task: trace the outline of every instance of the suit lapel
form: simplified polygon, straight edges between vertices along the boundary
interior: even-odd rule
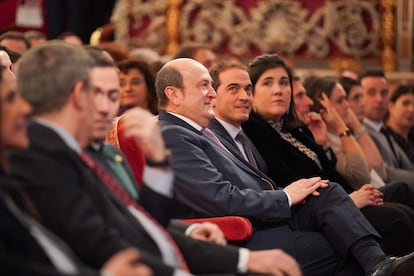
[[[271,182],[274,187],[276,187],[271,179],[267,177],[266,172],[267,174],[267,168],[263,159],[260,154],[252,143],[250,143],[256,161],[260,169],[257,169],[250,164],[243,156],[235,142],[226,130],[221,124],[218,120],[214,119],[210,121],[209,128],[213,130],[223,144],[238,160],[242,162],[257,174],[261,177],[266,179]]]
[[[185,122],[179,118],[175,116],[162,111],[159,114],[159,121],[161,126],[165,127],[171,124],[180,126],[192,131],[203,137],[205,139],[222,153],[232,160],[239,168],[251,175],[262,180],[258,183],[265,189],[272,189],[276,186],[273,181],[261,172],[252,167],[244,158],[239,159],[240,151],[234,151],[234,146],[231,146],[230,142],[224,139],[222,140],[218,137],[225,147],[229,149],[229,152],[217,145],[209,139],[204,137],[201,133]],[[233,151],[230,150],[233,148]]]

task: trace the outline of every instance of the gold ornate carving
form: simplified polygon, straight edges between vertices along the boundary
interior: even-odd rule
[[[351,1],[347,0],[329,1],[310,16],[308,10],[304,9],[299,1],[274,0],[264,1],[258,1],[257,7],[251,9],[248,14],[236,5],[236,0],[212,0],[208,1],[198,0],[188,0],[183,7],[180,26],[182,43],[189,41],[208,44],[214,48],[219,50],[226,42],[231,52],[238,55],[248,54],[253,46],[264,52],[282,52],[293,56],[300,48],[305,48],[308,56],[321,58],[329,56],[332,43],[344,54],[355,57],[377,54],[380,29],[379,22],[379,15],[375,8],[373,1]]]
[[[226,48],[234,55],[249,55],[253,49],[258,49],[262,52],[278,52],[286,54],[292,57],[299,51],[303,51],[308,57],[325,58],[331,54],[333,45],[345,56],[357,58],[368,56],[378,55],[380,34],[379,13],[376,9],[376,1],[368,0],[342,0],[328,1],[311,15],[298,0],[258,0],[257,5],[247,11],[238,6],[236,0],[118,0],[112,18],[116,30],[115,35],[116,41],[127,46],[143,46],[152,48],[161,53],[165,52],[169,54],[174,53],[179,43],[189,42],[204,43],[217,50]],[[130,37],[130,29],[140,30],[139,37]],[[381,40],[386,42],[389,48],[390,36],[382,36]],[[384,4],[393,0],[382,0]],[[385,49],[382,55],[388,54]]]
[[[165,29],[166,19],[165,15],[169,4],[167,0],[153,0],[149,1],[141,0],[118,0],[114,9],[111,20],[115,27],[115,41],[130,48],[137,47],[146,47],[151,48],[162,53],[169,38]],[[130,29],[137,30],[141,30],[139,37],[134,37],[130,35]]]
[[[182,3],[182,0],[168,0],[169,3],[166,17],[167,17],[166,27],[167,29],[168,40],[167,51],[166,51],[168,55],[173,55],[177,50],[179,46],[179,32],[178,28],[180,19],[180,7]]]
[[[381,18],[382,31],[381,32],[381,38],[383,46],[383,49],[381,53],[381,59],[383,67],[385,71],[395,71],[397,68],[397,58],[395,50],[395,19],[394,15],[395,1],[393,0],[381,0],[381,4],[383,11]]]

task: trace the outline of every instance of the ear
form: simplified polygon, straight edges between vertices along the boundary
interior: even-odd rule
[[[72,98],[73,106],[78,110],[83,110],[84,106],[84,84],[82,81],[78,81],[74,86],[71,97]]]
[[[167,86],[164,91],[165,94],[169,101],[170,102],[175,105],[178,106],[181,101],[182,96],[182,92],[177,88],[173,86]]]

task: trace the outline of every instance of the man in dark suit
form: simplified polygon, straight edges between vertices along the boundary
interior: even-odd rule
[[[414,191],[414,165],[395,141],[391,135],[387,134],[383,121],[388,107],[388,96],[389,88],[387,79],[383,71],[368,71],[360,76],[360,81],[363,91],[364,112],[365,116],[363,123],[366,130],[378,148],[385,162],[386,177],[385,182],[388,183],[403,182],[408,184]]]
[[[171,149],[173,154],[173,168],[176,176],[175,191],[181,207],[176,216],[187,217],[229,215],[241,215],[251,219],[255,227],[253,235],[245,245],[251,248],[264,248],[279,247],[294,255],[301,265],[305,274],[316,275],[328,274],[347,275],[372,275],[389,275],[393,269],[382,251],[374,239],[377,235],[346,194],[337,184],[325,182],[319,178],[303,179],[293,183],[283,190],[274,187],[272,183],[225,149],[221,142],[206,128],[214,115],[211,107],[216,97],[208,71],[199,63],[190,59],[179,59],[168,62],[157,74],[156,89],[161,109],[159,117],[167,147]],[[234,74],[237,81],[223,84],[224,91],[232,95],[233,99],[224,104],[225,108],[234,111],[236,115],[248,117],[251,106],[251,87],[249,77],[245,70],[238,68],[234,70],[224,70],[228,75]],[[241,92],[245,100],[236,101]],[[220,80],[214,80],[215,85],[220,85]],[[358,261],[365,272],[354,262]],[[240,123],[234,128],[240,128]]]
[[[99,271],[87,268],[78,259],[64,243],[64,242],[39,224],[26,213],[19,209],[9,194],[4,188],[10,184],[8,179],[0,175],[0,212],[2,219],[0,226],[0,273],[6,275],[23,275],[44,276],[49,275],[68,276],[83,275],[85,276],[100,275]],[[113,257],[103,266],[102,271],[114,275],[124,276],[127,275],[151,275],[150,270],[144,266],[136,266],[139,256],[136,250],[128,249],[117,254]],[[10,186],[9,189],[14,190],[15,186]]]
[[[114,186],[114,180],[90,158],[81,151],[90,143],[92,127],[96,124],[106,127],[107,122],[103,120],[95,122],[95,104],[97,100],[118,102],[119,87],[117,70],[112,66],[99,66],[83,50],[60,42],[51,42],[33,49],[21,61],[18,73],[18,86],[23,95],[33,106],[33,120],[29,123],[28,132],[31,147],[25,151],[15,151],[11,158],[15,178],[20,181],[33,200],[42,218],[42,223],[65,240],[81,260],[93,267],[100,267],[111,256],[122,249],[131,245],[139,248],[141,260],[152,268],[156,275],[189,275],[184,271],[187,267],[180,257],[183,256],[191,272],[196,273],[232,273],[241,272],[239,265],[239,249],[231,247],[225,247],[211,243],[194,240],[176,232],[170,232],[170,235],[135,203],[129,202],[128,206],[124,203],[125,194]],[[246,269],[253,272],[268,272],[276,274],[275,265],[279,257],[285,272],[291,275],[301,275],[292,258],[278,250],[250,253]],[[162,222],[165,208],[169,208],[172,200],[145,185],[140,192],[140,203]],[[166,156],[160,156],[155,162],[161,160]],[[294,272],[289,272],[290,264]]]
[[[34,218],[39,218],[37,213],[24,191],[17,186],[10,177],[7,151],[13,148],[26,149],[29,144],[26,134],[23,130],[26,117],[31,111],[30,107],[20,96],[16,89],[14,75],[0,64],[0,108],[1,112],[0,116],[1,126],[0,153],[0,213],[1,217],[0,230],[0,274],[7,275],[99,275],[99,271],[89,269],[81,263],[78,259],[61,240],[39,224]],[[104,266],[102,270],[110,274],[122,276],[133,275],[150,275],[150,270],[138,262],[138,252],[132,248],[113,256]],[[15,202],[23,203],[20,209]],[[16,131],[16,125],[20,125],[19,131]]]
[[[91,142],[86,150],[90,156],[114,178],[123,190],[131,196],[134,200],[138,200],[138,187],[131,169],[126,158],[119,149],[105,142],[106,135],[112,126],[112,121],[118,113],[119,107],[119,100],[114,100],[118,94],[119,88],[119,79],[101,79],[97,80],[94,84],[102,93],[95,93],[95,98],[96,110]],[[151,113],[143,109],[135,109],[124,117],[124,130],[127,134],[132,136],[151,162],[145,168],[145,185],[169,198],[172,198],[173,175],[169,164],[161,162],[157,167],[153,160],[160,157],[164,158],[166,150],[158,125]],[[181,231],[192,237],[215,242],[219,244],[226,244],[222,231],[215,224],[209,223],[194,224],[190,225],[178,222],[177,220],[170,223],[172,230]],[[115,65],[112,61],[108,61],[106,56],[98,49],[86,47],[86,49],[93,58],[99,67],[105,68],[110,70],[115,69]],[[167,225],[169,219],[172,215],[174,208],[165,208],[162,224]],[[140,121],[140,127],[131,130],[128,126],[129,120]]]

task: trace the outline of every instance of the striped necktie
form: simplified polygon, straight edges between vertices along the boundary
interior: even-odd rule
[[[163,256],[166,263],[173,266],[179,265],[182,270],[189,271],[188,267],[178,247],[175,242],[166,230],[149,214],[118,185],[106,171],[99,166],[89,155],[83,152],[80,156],[86,165],[106,184],[108,188],[122,200],[128,207],[133,208],[133,215],[138,219],[158,246]],[[147,226],[157,230],[163,237],[157,237],[153,231],[148,231]],[[170,251],[173,250],[173,256],[165,251]],[[167,247],[165,242],[162,241],[167,241]]]

